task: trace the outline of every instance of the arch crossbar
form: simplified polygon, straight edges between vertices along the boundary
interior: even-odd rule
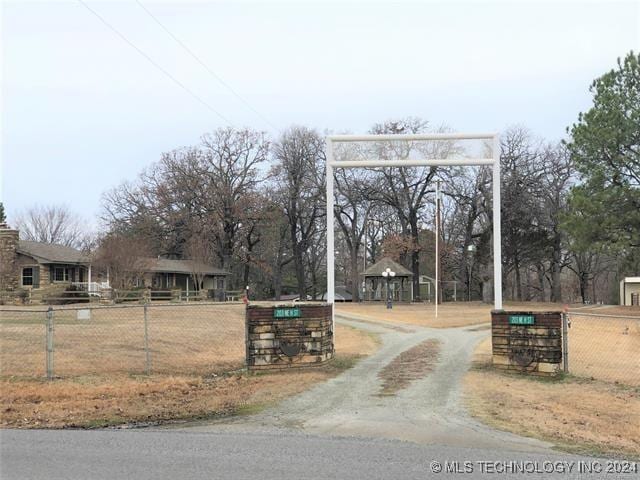
[[[327,224],[327,302],[333,304],[335,299],[334,232],[334,169],[341,168],[402,167],[417,166],[477,166],[488,165],[492,166],[493,201],[493,253],[494,309],[502,309],[502,276],[501,255],[500,174],[499,141],[498,133],[447,133],[443,134],[338,135],[330,135],[326,137],[326,180]],[[482,140],[491,142],[492,150],[491,158],[429,159],[411,159],[391,160],[377,159],[355,160],[336,160],[334,156],[334,144],[338,143],[361,142],[378,142],[391,141],[395,142],[426,141],[431,140],[453,141],[458,140]]]

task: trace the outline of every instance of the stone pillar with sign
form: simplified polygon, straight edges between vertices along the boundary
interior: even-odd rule
[[[246,305],[246,359],[247,367],[252,370],[267,369],[278,369],[296,367],[322,365],[333,358],[334,350],[332,315],[331,305],[326,303],[297,303],[293,304],[278,304],[270,306],[258,305]]]
[[[559,372],[562,362],[562,312],[510,312],[502,310],[493,310],[492,315],[492,361],[495,368],[537,375],[553,376]]]

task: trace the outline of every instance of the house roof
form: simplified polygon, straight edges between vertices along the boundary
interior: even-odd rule
[[[378,277],[382,276],[382,272],[389,268],[396,273],[396,277],[400,276],[403,277],[413,276],[412,272],[403,266],[388,257],[383,257],[379,261],[367,268],[364,272],[364,277]]]
[[[192,260],[181,260],[157,258],[145,258],[142,268],[144,271],[158,273],[174,273],[191,274],[196,273],[208,275],[216,275],[223,276],[230,275],[230,272],[214,267],[203,262],[199,262]]]
[[[352,301],[353,297],[350,291],[347,290],[346,286],[336,285],[334,289],[334,299],[337,301]],[[326,302],[327,298],[327,293],[325,292],[320,299]]]
[[[291,301],[296,300],[300,298],[300,295],[298,294],[283,294],[285,295],[280,295],[280,301]]]
[[[87,255],[80,251],[74,248],[62,245],[42,243],[33,241],[19,240],[17,251],[22,254],[33,257],[41,263],[54,263],[77,264],[88,264],[90,261]]]

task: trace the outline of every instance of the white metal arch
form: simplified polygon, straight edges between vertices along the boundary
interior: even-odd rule
[[[501,256],[500,174],[499,141],[498,133],[445,133],[447,134],[361,135],[331,135],[326,137],[326,191],[327,213],[327,301],[333,305],[335,298],[334,237],[334,202],[333,169],[340,168],[389,167],[414,166],[473,166],[492,165],[493,203],[493,252],[494,274],[494,309],[502,309],[502,279]],[[431,159],[383,160],[379,159],[348,161],[336,161],[333,152],[333,143],[358,142],[393,141],[420,141],[423,140],[488,140],[492,142],[492,158],[462,159]]]

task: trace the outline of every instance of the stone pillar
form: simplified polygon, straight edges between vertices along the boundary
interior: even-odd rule
[[[19,239],[19,234],[18,230],[11,229],[4,223],[0,225],[0,291],[13,291],[18,289],[20,285],[20,274],[17,263],[17,251]]]
[[[296,303],[270,306],[248,305],[246,311],[246,359],[248,368],[252,370],[263,369],[279,369],[284,368],[321,365],[332,359],[334,354],[332,311],[331,305],[324,303]]]
[[[536,375],[556,375],[560,370],[562,359],[562,312],[531,312],[495,310],[491,312],[492,320],[492,356],[494,368],[515,371]]]

